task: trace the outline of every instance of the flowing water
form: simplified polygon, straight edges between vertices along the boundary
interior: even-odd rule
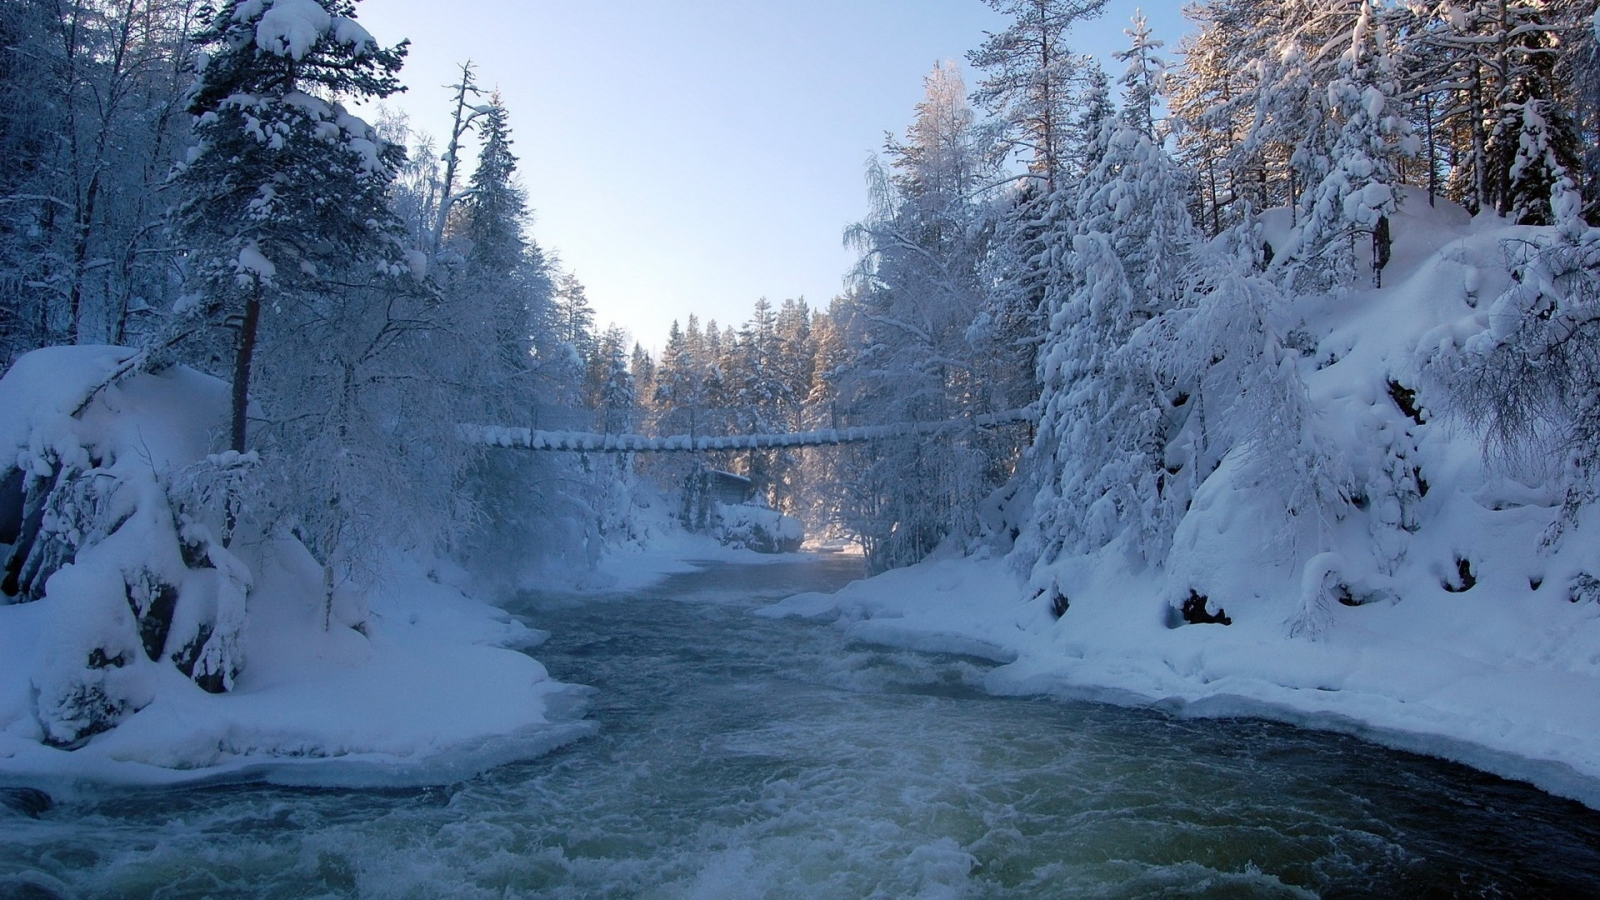
[[[244,786],[102,796],[59,806],[34,819],[0,810],[0,897],[694,897],[719,898],[1600,896],[1600,813],[1457,765],[1375,747],[1359,740],[1254,720],[1200,720],[1092,703],[988,697],[974,687],[990,663],[861,645],[818,623],[757,619],[749,610],[797,591],[835,588],[858,574],[858,560],[715,567],[628,597],[525,596],[513,610],[555,636],[535,653],[560,680],[596,686],[589,714],[597,734],[546,756],[442,788],[383,792]]]

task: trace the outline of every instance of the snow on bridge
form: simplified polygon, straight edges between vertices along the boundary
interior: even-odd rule
[[[575,431],[555,431],[501,426],[461,425],[462,437],[469,442],[489,446],[544,451],[609,452],[682,452],[727,451],[838,445],[944,432],[960,426],[987,427],[1036,421],[1039,415],[1034,407],[1025,407],[991,414],[951,420],[837,428],[800,432],[713,436],[699,435],[678,435],[657,437],[635,434],[604,434]]]

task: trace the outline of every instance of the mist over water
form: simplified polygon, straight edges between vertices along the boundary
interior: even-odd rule
[[[65,803],[35,819],[0,809],[0,896],[163,897],[1038,897],[1540,896],[1600,891],[1600,813],[1451,763],[1390,751],[1350,738],[1253,720],[1200,720],[1092,703],[988,697],[976,688],[990,662],[861,645],[817,622],[757,619],[748,611],[798,591],[834,589],[860,574],[858,559],[713,567],[632,596],[524,595],[512,610],[555,636],[535,652],[557,679],[596,687],[588,714],[598,733],[544,757],[439,789],[343,791],[240,786],[160,793],[116,793]]]

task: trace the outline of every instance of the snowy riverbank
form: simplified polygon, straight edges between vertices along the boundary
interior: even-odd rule
[[[1157,706],[1181,714],[1208,716],[1252,715],[1354,734],[1385,745],[1450,758],[1600,808],[1600,679],[1579,647],[1595,645],[1570,634],[1574,628],[1591,635],[1595,626],[1582,612],[1534,625],[1517,619],[1518,603],[1498,602],[1487,594],[1417,599],[1379,609],[1358,609],[1316,643],[1285,640],[1279,622],[1237,617],[1233,626],[1168,627],[1157,578],[1112,581],[1073,605],[1071,620],[1056,622],[1041,604],[1024,602],[1021,582],[1000,559],[963,559],[931,562],[859,582],[834,595],[802,594],[761,611],[760,615],[825,617],[860,640],[921,650],[968,654],[1006,663],[986,676],[985,688],[1004,694],[1051,694]],[[1440,619],[1445,603],[1464,616]]]
[[[324,569],[298,541],[237,528],[230,543],[217,537],[226,526],[204,497],[205,478],[224,477],[244,459],[208,451],[226,412],[226,384],[179,366],[108,382],[135,354],[117,347],[61,347],[30,353],[0,379],[0,469],[8,499],[0,536],[0,558],[9,558],[6,600],[0,600],[0,784],[22,784],[60,794],[79,782],[158,785],[229,779],[311,784],[382,785],[449,782],[509,761],[533,756],[590,731],[571,711],[584,691],[554,682],[537,661],[521,651],[545,637],[449,584],[465,580],[421,556],[392,553],[375,580],[341,582],[328,605]]]
[[[864,639],[991,656],[1008,663],[988,677],[993,691],[1089,693],[1205,714],[1254,713],[1359,734],[1390,745],[1450,757],[1600,807],[1600,588],[1592,557],[1600,526],[1593,503],[1566,510],[1558,466],[1535,458],[1486,460],[1483,438],[1459,412],[1464,401],[1440,374],[1464,347],[1507,322],[1516,293],[1511,268],[1530,240],[1552,240],[1553,230],[1518,226],[1406,190],[1385,286],[1295,298],[1283,312],[1282,327],[1303,350],[1286,356],[1305,386],[1303,432],[1317,447],[1324,472],[1342,473],[1346,500],[1290,505],[1265,439],[1238,441],[1203,475],[1173,532],[1170,549],[1151,561],[1134,528],[1093,551],[1067,552],[1018,574],[1015,558],[943,559],[856,584],[833,598],[795,597],[770,614],[831,615]],[[1285,243],[1288,221],[1279,210],[1266,217],[1269,240]]]
[[[414,572],[397,572],[372,591],[365,635],[341,626],[320,633],[315,585],[319,571],[276,565],[261,573],[252,597],[252,621],[244,634],[243,651],[249,662],[229,694],[207,694],[176,673],[149,672],[149,702],[113,728],[70,751],[41,744],[30,702],[29,668],[45,639],[49,601],[0,608],[0,783],[25,784],[59,795],[77,783],[163,785],[225,781],[257,781],[309,785],[376,786],[447,783],[508,762],[535,756],[590,732],[590,724],[565,720],[587,690],[551,681],[542,665],[518,649],[535,646],[545,637],[498,610]]]

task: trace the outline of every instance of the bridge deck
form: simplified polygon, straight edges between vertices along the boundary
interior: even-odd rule
[[[802,432],[720,436],[679,435],[660,437],[632,434],[603,434],[482,425],[462,426],[462,437],[469,442],[489,446],[544,451],[591,452],[701,452],[839,445],[943,432],[965,424],[981,427],[1036,421],[1037,411],[1029,407],[964,419],[831,429]]]

